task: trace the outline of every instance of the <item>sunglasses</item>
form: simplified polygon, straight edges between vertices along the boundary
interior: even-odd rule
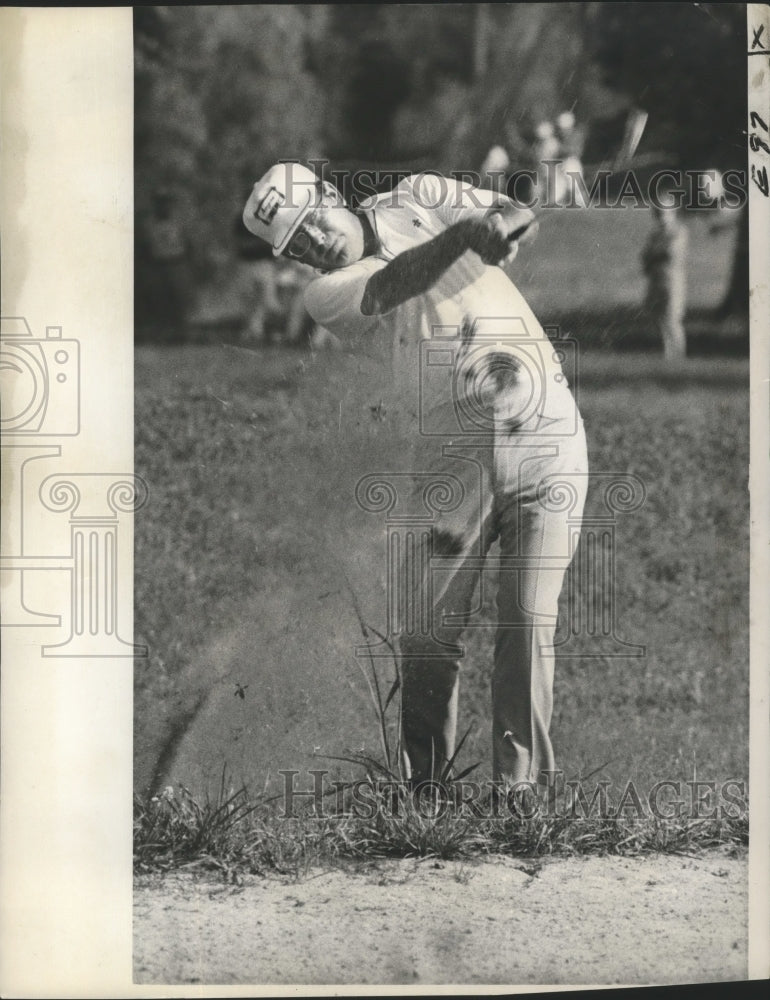
[[[313,223],[325,215],[325,206],[318,206],[305,217],[285,248],[285,254],[296,260],[301,260],[312,247],[323,247],[326,237],[323,231]]]

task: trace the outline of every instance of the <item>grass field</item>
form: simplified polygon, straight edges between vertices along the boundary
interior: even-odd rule
[[[148,481],[151,500],[136,518],[136,639],[150,647],[148,660],[137,660],[135,677],[136,787],[143,791],[165,772],[157,764],[215,695],[237,718],[220,739],[209,777],[216,782],[224,762],[249,783],[259,784],[267,767],[264,714],[296,757],[270,761],[270,768],[321,766],[308,755],[317,744],[330,754],[363,742],[376,745],[376,725],[350,651],[359,640],[354,620],[334,611],[348,600],[340,582],[337,605],[325,605],[331,553],[358,556],[358,581],[382,572],[357,545],[367,531],[375,538],[382,525],[354,510],[351,488],[356,471],[387,469],[399,456],[392,415],[372,419],[381,373],[374,362],[339,354],[313,355],[279,349],[252,350],[212,344],[183,347],[139,347],[136,358],[136,471]],[[619,518],[617,526],[617,634],[647,650],[639,659],[569,657],[558,662],[552,732],[558,761],[568,776],[588,773],[606,763],[603,775],[621,784],[630,779],[646,787],[660,779],[746,779],[748,766],[748,362],[739,358],[694,358],[668,365],[657,354],[601,351],[581,346],[578,390],[593,472],[634,473],[644,481],[648,493],[642,509]],[[582,269],[572,266],[578,252],[556,265],[557,238],[542,231],[554,255],[533,302],[548,300],[555,316],[590,316],[631,309],[639,291],[632,246],[647,221],[625,212],[621,230],[599,244],[604,256],[604,282],[597,281],[602,261]],[[489,683],[493,630],[468,635],[462,676],[460,730],[472,729],[462,759],[489,771]],[[285,593],[296,595],[298,609],[285,644],[275,643],[245,666],[226,645],[247,617],[279,616]],[[690,288],[695,308],[716,305],[725,282],[731,234],[710,238],[703,225]],[[583,238],[588,245],[609,217],[604,215]],[[599,510],[598,493],[589,492],[587,516]],[[590,653],[590,641],[582,636],[573,650]],[[243,678],[250,678],[245,700],[236,695]],[[308,664],[297,663],[296,649],[309,651]],[[716,238],[721,255],[701,249]],[[535,279],[522,273],[522,287]],[[222,662],[212,663],[214,645]]]
[[[642,249],[651,225],[649,209],[603,209],[581,210],[548,209],[543,212],[538,238],[526,254],[522,253],[514,263],[512,271],[518,284],[544,323],[553,315],[610,313],[625,308],[636,312],[644,294],[645,282],[640,263]],[[689,245],[687,276],[690,309],[697,311],[712,308],[720,302],[730,269],[736,232],[734,213],[728,212],[723,217],[706,210],[688,213],[687,226]]]

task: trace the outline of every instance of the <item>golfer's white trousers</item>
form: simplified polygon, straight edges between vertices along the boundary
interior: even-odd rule
[[[482,614],[493,576],[498,580],[493,670],[491,674],[493,775],[497,781],[547,781],[543,773],[556,767],[550,737],[554,672],[554,640],[561,587],[578,542],[587,482],[587,456],[583,425],[570,389],[557,378],[535,408],[517,398],[515,389],[497,395],[488,406],[458,414],[457,402],[447,404],[444,436],[417,434],[413,453],[414,487],[430,510],[430,526],[403,541],[398,584],[391,598],[396,606],[402,677],[402,741],[406,770],[415,781],[440,778],[455,749],[460,669],[465,652],[460,641],[473,628],[490,626]],[[491,557],[489,548],[497,538],[500,556]]]

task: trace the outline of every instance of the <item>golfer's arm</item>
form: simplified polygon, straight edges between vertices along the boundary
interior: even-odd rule
[[[368,316],[385,313],[414,297],[426,292],[469,247],[469,224],[462,220],[429,241],[404,251],[371,277],[366,284],[360,312]]]
[[[484,217],[488,217],[494,214],[498,214],[502,217],[506,230],[510,233],[525,226],[527,227],[527,238],[525,242],[529,242],[535,235],[537,231],[537,224],[535,220],[535,214],[531,209],[518,206],[504,195],[500,195],[496,202],[484,212]]]
[[[519,208],[507,198],[501,197],[496,204],[447,228],[443,233],[429,241],[405,251],[370,278],[367,283],[361,305],[361,312],[368,316],[385,313],[431,288],[450,266],[469,248],[479,248],[474,236],[478,236],[479,224],[494,214],[501,215],[507,228],[512,231],[523,224],[532,223],[535,215],[531,210]],[[526,236],[535,236],[536,224],[533,223]]]

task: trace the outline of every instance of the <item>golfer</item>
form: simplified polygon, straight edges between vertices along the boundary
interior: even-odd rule
[[[315,321],[349,344],[379,338],[389,349],[411,441],[415,488],[427,530],[413,534],[414,544],[404,546],[403,569],[390,597],[400,614],[395,632],[402,668],[401,721],[406,773],[414,783],[442,777],[455,749],[462,632],[483,625],[478,613],[489,591],[490,569],[498,575],[492,691],[492,753],[494,778],[507,785],[536,781],[546,786],[556,766],[550,738],[558,599],[578,539],[588,474],[583,423],[553,347],[523,297],[502,268],[537,233],[533,215],[500,194],[432,173],[409,176],[386,194],[372,196],[353,212],[335,188],[298,163],[281,163],[271,168],[254,186],[242,215],[247,229],[271,244],[275,255],[287,255],[317,270],[305,293],[306,308]],[[494,540],[499,543],[499,556],[487,555]]]

